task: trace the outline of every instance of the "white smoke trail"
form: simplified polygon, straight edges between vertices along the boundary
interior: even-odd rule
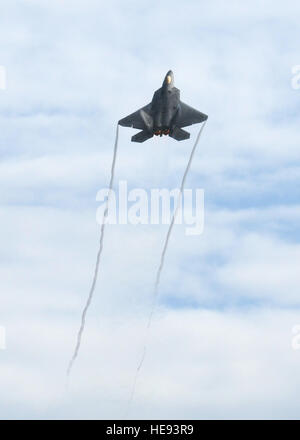
[[[161,275],[164,265],[165,257],[167,250],[171,234],[181,202],[181,198],[183,193],[184,188],[186,179],[191,166],[194,155],[201,136],[203,130],[206,124],[206,120],[202,125],[200,129],[190,155],[188,163],[183,176],[178,196],[176,208],[174,211],[170,224],[166,237],[161,255],[160,262],[157,272],[154,286],[153,297],[153,301],[151,311],[149,317],[148,323],[146,329],[146,340],[150,328],[155,307],[157,298]],[[130,406],[133,400],[135,393],[136,386],[138,375],[142,367],[146,354],[147,343],[145,343],[141,360],[137,369],[134,380],[131,394],[129,402],[128,407]]]
[[[75,349],[72,357],[69,363],[67,371],[67,377],[69,377],[74,363],[78,355],[81,343],[82,336],[84,329],[85,325],[86,315],[92,300],[98,276],[100,263],[103,247],[105,227],[106,222],[105,221],[108,212],[108,208],[111,192],[113,187],[115,168],[117,154],[118,142],[119,129],[119,125],[117,125],[115,141],[114,148],[113,159],[111,167],[111,174],[109,186],[109,191],[106,203],[106,207],[104,212],[103,217],[100,234],[99,250],[98,251],[95,268],[94,275],[91,288],[88,297],[87,301],[82,313],[81,319],[81,323],[78,334]]]
[[[197,136],[195,143],[191,152],[189,160],[183,176],[177,200],[176,208],[173,214],[167,234],[161,256],[160,263],[157,273],[155,282],[152,307],[147,327],[149,328],[151,324],[153,314],[155,307],[161,275],[163,268],[166,254],[171,234],[178,212],[181,203],[181,199],[183,192],[185,184],[186,179],[191,166],[192,162],[197,146],[206,123],[206,120],[202,125]]]

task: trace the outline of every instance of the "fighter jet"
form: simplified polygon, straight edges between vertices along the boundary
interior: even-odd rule
[[[159,136],[168,135],[179,142],[190,138],[190,134],[181,128],[190,125],[203,122],[207,120],[208,116],[180,101],[180,90],[174,87],[174,75],[170,69],[166,75],[161,88],[154,93],[152,101],[148,104],[140,109],[119,121],[120,126],[130,127],[143,130],[131,137],[131,142],[137,142],[141,143],[155,136]]]

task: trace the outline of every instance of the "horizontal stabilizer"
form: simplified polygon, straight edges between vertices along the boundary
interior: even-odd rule
[[[189,133],[186,131],[177,127],[174,127],[174,128],[170,134],[169,136],[173,138],[178,141],[180,141],[185,140],[190,138],[190,133]]]
[[[144,130],[140,132],[133,136],[132,135],[131,141],[133,142],[137,142],[141,143],[153,137],[153,134],[148,132]]]

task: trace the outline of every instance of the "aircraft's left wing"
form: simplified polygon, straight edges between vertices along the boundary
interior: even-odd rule
[[[120,120],[119,123],[121,126],[130,127],[138,129],[144,129],[152,122],[147,120],[151,118],[149,115],[150,110],[151,106],[151,103],[147,104],[147,105],[126,117]]]
[[[179,127],[183,127],[198,123],[204,122],[208,117],[207,115],[189,106],[181,101],[180,102],[180,110],[178,116],[176,120],[176,126]]]

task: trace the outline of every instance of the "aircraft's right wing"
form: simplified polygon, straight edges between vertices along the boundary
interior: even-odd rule
[[[147,104],[147,105],[119,121],[119,125],[127,127],[130,127],[138,129],[145,129],[151,123],[150,118],[152,119],[150,115],[149,115],[151,107],[151,103]]]
[[[178,116],[176,120],[176,126],[181,127],[179,128],[183,127],[198,123],[204,122],[208,117],[207,115],[189,106],[181,101],[180,102],[180,110]]]

